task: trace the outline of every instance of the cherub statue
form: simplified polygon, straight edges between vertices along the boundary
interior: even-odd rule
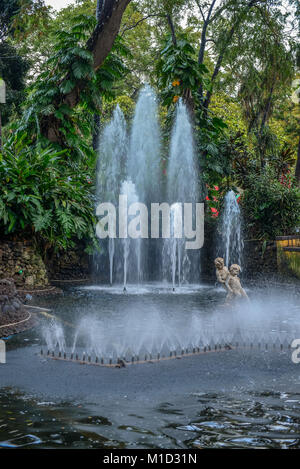
[[[250,301],[248,296],[245,291],[242,287],[238,276],[241,270],[241,267],[237,264],[232,264],[229,269],[229,274],[226,280],[225,284],[228,291],[227,298],[226,296],[226,301],[227,305],[229,303],[233,300],[239,297],[243,297],[249,301]]]
[[[229,275],[229,273],[228,269],[224,264],[224,259],[220,257],[217,257],[214,262],[215,264],[216,270],[216,274],[217,280],[223,287],[227,292],[228,288],[226,284],[226,281]]]

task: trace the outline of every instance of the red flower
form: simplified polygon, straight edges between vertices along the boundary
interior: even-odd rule
[[[207,197],[206,195],[205,200],[209,200],[208,201],[210,200],[208,196]]]
[[[219,190],[219,186],[214,186],[214,188],[217,192]]]
[[[217,209],[213,207],[211,207],[212,215],[214,217],[218,217],[219,213]]]

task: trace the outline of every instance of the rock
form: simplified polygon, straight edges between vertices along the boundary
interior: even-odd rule
[[[12,302],[12,306],[13,306],[15,310],[17,310],[21,307],[22,303],[17,299],[14,299]]]
[[[29,241],[25,240],[21,242],[17,241],[7,241],[0,244],[0,277],[12,278],[19,289],[20,287],[24,288],[25,285],[33,289],[36,287],[39,288],[44,287],[49,284],[46,268],[42,258]],[[2,294],[1,287],[0,289],[0,295]]]
[[[2,306],[2,313],[4,314],[13,313],[15,312],[15,308],[11,305],[13,304],[6,304]]]
[[[35,283],[35,276],[31,275],[29,277],[28,275],[25,279],[25,285],[29,286],[33,286]]]

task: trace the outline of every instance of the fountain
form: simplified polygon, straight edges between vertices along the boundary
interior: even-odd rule
[[[104,202],[108,201],[116,205],[120,191],[120,182],[124,177],[126,160],[127,146],[127,135],[125,118],[118,104],[113,113],[112,119],[105,127],[102,134],[97,168],[96,195],[97,205],[100,201]],[[114,257],[115,256],[117,240],[109,237],[108,243],[109,273],[110,285],[113,281]],[[96,267],[103,264],[103,255],[100,260],[96,258]]]
[[[172,283],[174,291],[176,280],[176,271],[177,275],[178,286],[187,281],[195,279],[199,265],[199,257],[194,253],[188,253],[184,248],[184,239],[180,238],[176,239],[174,235],[174,220],[179,217],[177,203],[196,203],[198,190],[196,165],[195,160],[192,128],[187,109],[182,100],[179,100],[176,111],[176,116],[171,138],[170,151],[170,155],[167,173],[167,196],[169,203],[173,204],[171,223],[171,239],[167,239],[164,244],[163,255],[163,270],[165,279],[171,271],[172,275]]]
[[[89,363],[109,365],[117,365],[120,358],[127,364],[153,360],[157,361],[180,356],[241,348],[261,350],[287,350],[294,338],[298,336],[300,330],[299,315],[299,304],[292,303],[288,294],[285,298],[280,291],[267,301],[263,291],[249,302],[232,304],[232,308],[226,310],[225,315],[222,295],[217,295],[217,301],[211,303],[210,299],[211,289],[207,288],[194,295],[178,293],[173,294],[167,289],[164,295],[155,289],[148,295],[128,292],[127,295],[107,293],[103,295],[81,296],[72,312],[75,321],[74,328],[62,328],[61,323],[53,323],[42,329],[44,339],[47,348],[45,353],[51,357],[63,358]],[[81,315],[82,307],[88,300],[89,314]],[[288,310],[287,306],[292,304],[294,309]],[[206,302],[201,301],[206,298]]]
[[[242,222],[240,208],[235,195],[234,191],[230,190],[225,196],[223,212],[221,217],[220,234],[220,240],[217,254],[224,258],[225,264],[228,268],[233,262],[242,266],[243,241],[241,228]]]
[[[137,281],[139,282],[141,275],[141,239],[133,239],[128,236],[122,239],[123,251],[123,267],[124,271],[123,282],[123,290],[126,291],[127,287],[127,279],[129,276],[132,280],[135,276],[135,272],[137,275]],[[136,192],[135,185],[129,179],[123,182],[121,189],[121,194],[126,196],[127,202],[126,213],[123,217],[127,219],[122,220],[125,226],[127,225],[128,211],[128,207],[132,204],[138,202],[138,198]]]
[[[160,162],[161,154],[160,131],[158,119],[158,108],[155,93],[149,85],[146,85],[141,91],[137,102],[131,132],[128,157],[127,171],[127,175],[135,185],[139,201],[147,204],[159,201],[160,191]]]
[[[161,194],[160,183],[160,172],[161,144],[160,129],[158,119],[158,108],[156,96],[152,88],[148,85],[145,85],[140,92],[135,111],[131,132],[128,156],[127,171],[127,175],[135,185],[136,190],[139,201],[145,203],[149,208],[151,203],[158,202]],[[142,239],[135,241],[139,244],[140,260],[139,280],[149,280],[156,265],[159,265],[158,256],[160,256],[160,240]]]

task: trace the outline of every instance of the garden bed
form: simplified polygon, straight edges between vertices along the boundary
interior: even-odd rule
[[[35,326],[37,322],[37,319],[35,314],[22,309],[22,310],[4,314],[1,314],[0,319],[0,338],[2,338],[22,332],[31,328]]]
[[[28,329],[35,325],[35,316],[26,310],[19,296],[14,283],[13,279],[4,279],[0,281],[0,338],[18,333]]]

